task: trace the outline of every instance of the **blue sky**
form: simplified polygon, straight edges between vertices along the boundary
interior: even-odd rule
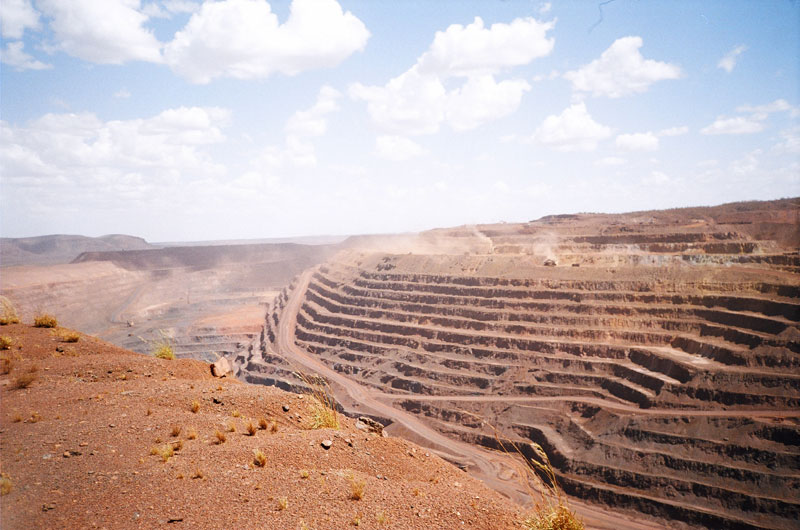
[[[595,2],[466,1],[224,0],[202,3],[189,0],[4,0],[0,5],[2,40],[0,80],[0,232],[5,238],[56,233],[140,235],[152,241],[196,240],[413,231],[462,224],[528,220],[555,213],[631,211],[800,195],[800,3],[788,1],[673,1],[617,0],[601,6]]]

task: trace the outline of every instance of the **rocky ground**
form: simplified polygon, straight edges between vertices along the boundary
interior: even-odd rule
[[[454,466],[410,442],[360,430],[352,419],[341,417],[341,429],[310,429],[312,398],[211,376],[208,364],[193,360],[162,360],[137,354],[81,334],[77,343],[65,342],[63,332],[17,324],[0,327],[0,335],[10,338],[13,346],[2,352],[4,374],[0,378],[0,468],[11,490],[0,497],[1,528],[222,528],[339,529],[348,527],[421,529],[440,528],[519,528],[523,514],[519,507]],[[255,464],[254,450],[264,455],[264,467]],[[356,500],[353,492],[363,487],[363,498]],[[246,430],[251,421],[257,429],[252,436]],[[257,428],[260,418],[266,419],[267,429]],[[216,432],[226,435],[220,444]]]

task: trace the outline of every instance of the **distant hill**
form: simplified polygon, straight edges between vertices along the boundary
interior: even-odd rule
[[[89,237],[77,235],[51,235],[22,238],[0,238],[0,266],[5,267],[23,265],[50,265],[70,262],[84,252],[92,252],[152,249],[157,247],[146,242],[143,238],[125,235],[114,234],[97,237]]]

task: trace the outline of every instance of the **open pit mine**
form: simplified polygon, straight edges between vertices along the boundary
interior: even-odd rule
[[[585,214],[549,216],[529,223],[469,226],[425,232],[415,236],[353,238],[337,255],[299,274],[270,304],[260,338],[234,358],[238,376],[248,382],[294,388],[304,385],[298,374],[314,373],[325,379],[345,412],[378,418],[391,432],[427,446],[509,496],[526,502],[519,455],[537,459],[531,441],[543,446],[554,466],[558,482],[590,526],[614,527],[797,528],[800,509],[800,199],[613,215]],[[601,513],[622,514],[613,523]]]
[[[540,444],[552,461],[558,483],[589,528],[796,528],[800,517],[800,198],[626,214],[555,215],[524,223],[465,226],[397,236],[362,236],[327,245],[276,244],[92,250],[68,263],[37,254],[37,266],[24,265],[27,253],[43,251],[41,241],[29,242],[2,271],[2,291],[27,321],[39,309],[55,314],[62,323],[146,354],[157,332],[168,332],[179,356],[214,361],[220,354],[231,360],[238,378],[251,383],[299,390],[311,379],[326,382],[342,411],[379,420],[390,434],[421,444],[521,504],[532,502],[522,458],[540,459],[531,443]]]

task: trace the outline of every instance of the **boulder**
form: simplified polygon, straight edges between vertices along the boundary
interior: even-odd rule
[[[361,430],[374,433],[380,436],[383,436],[383,430],[384,426],[380,423],[368,417],[362,417],[359,417],[356,423],[356,427]]]
[[[222,357],[211,365],[211,371],[213,376],[218,377],[224,377],[228,375],[233,371],[229,361],[224,357]]]

